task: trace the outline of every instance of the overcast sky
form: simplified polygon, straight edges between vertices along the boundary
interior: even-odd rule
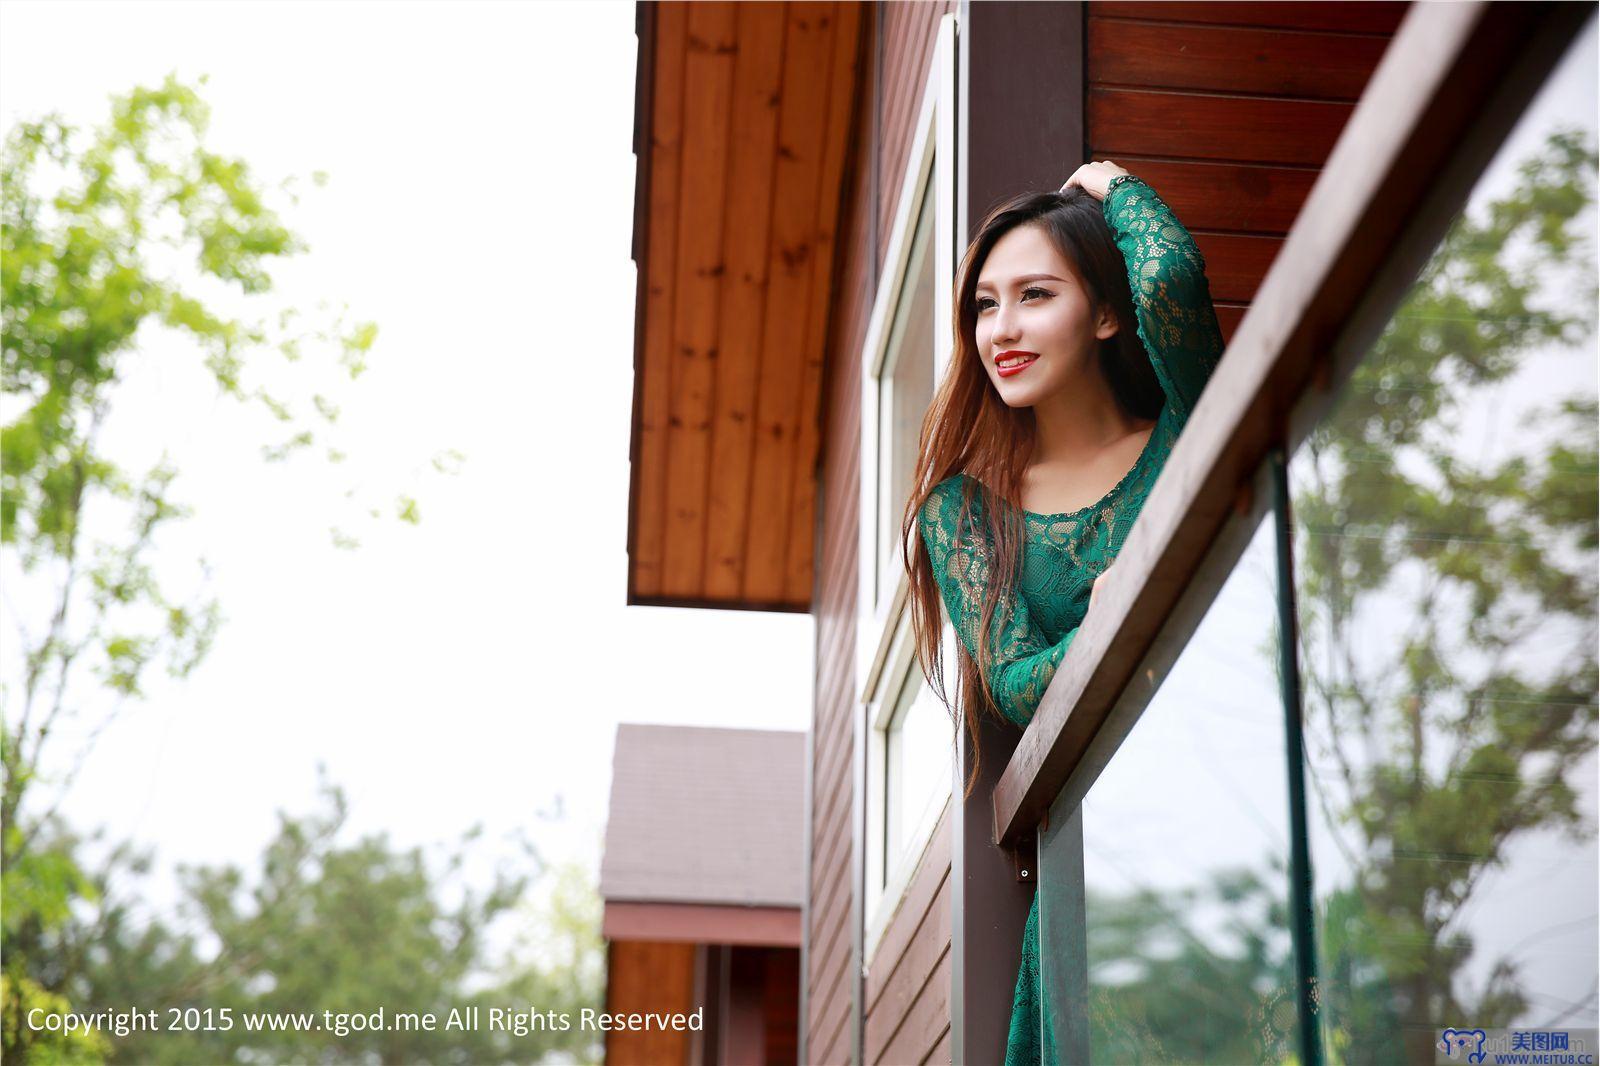
[[[274,811],[312,808],[319,761],[349,793],[356,827],[388,830],[402,844],[452,839],[480,819],[493,835],[526,826],[551,854],[597,862],[614,733],[619,720],[804,730],[810,717],[811,619],[807,616],[624,607],[634,287],[632,111],[636,45],[633,4],[6,3],[0,16],[0,114],[5,126],[52,109],[83,126],[103,120],[110,93],[208,73],[214,149],[245,158],[263,183],[324,170],[330,179],[285,217],[312,247],[279,281],[302,307],[327,298],[381,327],[369,372],[351,392],[343,418],[356,475],[419,495],[422,525],[351,526],[364,542],[356,553],[336,551],[329,536],[350,471],[264,464],[258,457],[270,427],[216,396],[192,350],[164,339],[134,363],[105,440],[112,457],[139,470],[168,449],[181,474],[173,493],[196,513],[160,550],[178,592],[203,554],[228,621],[209,660],[182,684],[153,679],[151,700],[126,712],[101,740],[66,808],[73,822],[156,845],[162,861],[252,860],[275,829]],[[429,476],[428,457],[448,447],[467,455],[458,477]],[[567,817],[557,825],[536,818],[560,795]]]

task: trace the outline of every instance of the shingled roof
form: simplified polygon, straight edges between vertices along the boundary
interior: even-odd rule
[[[621,724],[617,733],[600,890],[605,901],[662,902],[799,908],[803,897],[803,810],[804,732],[629,724]]]

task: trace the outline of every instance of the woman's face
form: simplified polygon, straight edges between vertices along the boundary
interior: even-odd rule
[[[1084,373],[1100,373],[1095,357],[1098,341],[1116,334],[1118,323],[1108,307],[1096,314],[1088,292],[1075,267],[1060,253],[1041,226],[1029,223],[1015,227],[997,241],[980,270],[974,297],[977,307],[975,337],[978,352],[988,376],[1004,403],[1012,407],[1030,407],[1076,384],[1081,387]]]

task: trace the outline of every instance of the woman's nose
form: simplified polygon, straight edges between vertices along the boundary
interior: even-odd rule
[[[996,318],[993,339],[998,343],[1002,341],[1012,341],[1016,339],[1017,317],[1013,309],[1002,307],[996,310]]]

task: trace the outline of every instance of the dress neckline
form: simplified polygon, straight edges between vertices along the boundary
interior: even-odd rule
[[[1016,508],[1026,517],[1051,520],[1072,519],[1092,512],[1103,506],[1106,502],[1119,494],[1143,465],[1153,449],[1166,412],[1164,405],[1143,447],[1133,463],[1116,484],[1099,498],[1091,503],[1075,510],[1064,512],[1035,512],[1020,508]]]

